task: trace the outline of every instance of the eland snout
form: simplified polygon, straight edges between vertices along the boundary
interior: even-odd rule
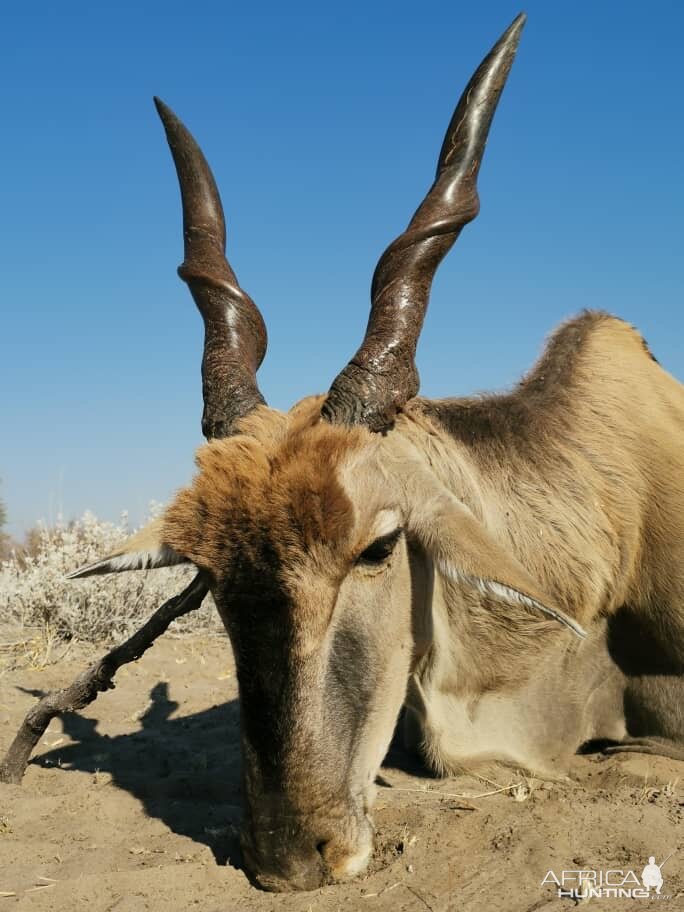
[[[281,796],[269,796],[259,800],[259,806],[249,814],[242,831],[241,842],[246,868],[262,888],[274,892],[317,889],[324,884],[353,877],[365,869],[372,853],[373,835],[372,826],[362,807],[341,801],[320,811],[308,814],[294,813]]]

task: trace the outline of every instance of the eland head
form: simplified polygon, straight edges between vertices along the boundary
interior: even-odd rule
[[[316,888],[327,880],[352,876],[365,868],[372,849],[371,811],[375,779],[405,697],[408,675],[431,641],[424,608],[438,571],[483,611],[506,615],[505,636],[558,623],[578,629],[515,558],[487,532],[473,500],[457,497],[432,469],[421,437],[430,437],[419,407],[415,353],[435,270],[464,227],[479,211],[476,182],[490,125],[511,66],[524,23],[521,14],[480,64],[456,107],[440,153],[435,181],[405,230],[382,254],[373,278],[370,320],[361,346],[324,396],[307,398],[285,413],[268,408],[257,386],[256,372],[266,352],[265,321],[226,260],[223,209],[211,171],[192,135],[164,103],[156,101],[176,167],[182,196],[185,253],[179,275],[189,286],[205,325],[202,428],[208,442],[197,454],[198,473],[191,485],[180,491],[162,517],[131,539],[121,550],[77,572],[77,576],[189,562],[198,567],[212,593],[231,640],[239,682],[246,809],[242,841],[247,865],[262,885],[275,890]],[[486,648],[499,648],[493,633]]]

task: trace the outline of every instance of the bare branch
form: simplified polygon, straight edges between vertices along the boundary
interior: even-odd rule
[[[95,700],[100,692],[115,688],[113,678],[120,666],[139,659],[167,629],[172,621],[198,608],[208,591],[208,584],[200,572],[183,592],[163,604],[138,631],[122,644],[116,647],[75,679],[71,685],[65,688],[47,693],[28,713],[0,765],[0,782],[20,784],[32,752],[53,718],[61,713],[80,710]]]

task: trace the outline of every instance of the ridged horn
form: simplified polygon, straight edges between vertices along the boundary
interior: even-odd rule
[[[370,318],[363,343],[352,359],[334,381],[322,408],[322,416],[332,423],[363,424],[376,431],[389,427],[406,402],[418,393],[419,377],[415,362],[416,347],[427,308],[432,281],[438,265],[457,239],[463,227],[478,214],[479,204],[476,181],[492,119],[512,64],[526,17],[520,13],[477,69],[461,97],[449,125],[440,154],[434,183],[403,234],[393,241],[380,258],[372,280]]]
[[[163,124],[176,169],[182,198],[184,247],[184,261],[177,272],[187,284],[204,321],[205,333],[202,373],[204,408],[201,430],[208,439],[230,436],[235,430],[236,422],[264,402],[256,381],[256,372],[265,355],[267,339],[264,321],[254,302],[241,288],[225,255],[226,235],[223,208],[213,175],[200,148],[186,127],[162,101],[155,97],[154,102]]]

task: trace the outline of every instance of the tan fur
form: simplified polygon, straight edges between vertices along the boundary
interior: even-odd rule
[[[218,578],[231,572],[237,554],[257,564],[264,561],[263,537],[266,533],[281,567],[294,565],[301,555],[310,553],[324,544],[339,551],[341,557],[348,556],[352,505],[336,479],[335,466],[361,444],[368,434],[361,430],[351,432],[319,421],[320,400],[312,399],[285,415],[263,407],[241,421],[241,435],[208,443],[195,456],[199,471],[191,487],[181,492],[166,513],[162,538],[169,545]]]
[[[297,817],[304,833],[319,833],[327,869],[340,876],[356,870],[367,854],[372,783],[403,701],[407,737],[439,773],[500,762],[562,776],[570,756],[586,741],[611,738],[629,749],[635,735],[676,757],[684,739],[684,388],[659,366],[634,328],[605,314],[587,313],[557,330],[533,371],[510,394],[476,399],[411,401],[387,435],[330,425],[320,420],[321,397],[304,400],[286,415],[263,407],[242,421],[239,436],[206,444],[197,454],[198,476],[167,508],[156,545],[206,570],[236,653],[243,706],[248,823],[245,849],[255,869],[262,869],[275,821]],[[389,561],[377,566],[357,561],[364,549],[397,522],[405,531]],[[311,860],[299,863],[296,849],[274,882],[302,885]],[[570,628],[575,621],[589,631],[583,641]]]
[[[586,739],[627,737],[624,703],[639,701],[648,693],[651,735],[677,730],[676,742],[684,745],[684,721],[679,707],[684,689],[684,388],[656,363],[639,334],[628,325],[605,314],[588,313],[558,330],[536,368],[510,395],[475,400],[415,401],[410,405],[401,431],[423,450],[439,479],[471,507],[500,545],[509,549],[550,597],[594,632],[588,646],[547,644],[537,689],[553,693],[553,701],[530,698],[530,665],[517,656],[515,643],[506,644],[501,629],[473,631],[473,611],[453,613],[453,594],[441,595],[444,629],[438,639],[440,656],[422,669],[434,698],[432,719],[443,730],[445,707],[434,708],[447,694],[465,707],[469,697],[461,682],[479,681],[482,694],[487,675],[507,669],[527,693],[519,699],[509,691],[501,711],[501,726],[489,729],[489,746],[480,756],[505,758],[538,770],[553,768],[552,753],[560,763]],[[624,641],[631,633],[622,620],[637,617],[649,632],[652,670],[648,681],[616,658],[629,652]],[[457,769],[478,760],[472,741],[445,748],[445,739],[432,733],[423,744],[438,769]],[[521,703],[527,707],[527,734],[532,731],[535,750],[527,749],[528,763],[512,755],[510,734],[502,740],[503,728]],[[556,719],[556,732],[547,741],[545,762],[539,754],[545,713]],[[679,701],[671,699],[672,671],[680,682]],[[602,681],[604,699],[598,702],[592,687]],[[470,673],[463,672],[469,654],[476,656]],[[612,627],[601,626],[604,617],[616,619]],[[454,643],[470,645],[454,654]],[[427,725],[428,710],[417,708]]]
[[[558,330],[538,365],[511,395],[480,400],[437,401],[434,405],[416,400],[410,408],[436,419],[434,433],[439,435],[443,425],[437,421],[448,410],[449,441],[434,467],[449,485],[460,463],[460,474],[477,478],[478,507],[489,529],[496,526],[532,574],[568,611],[585,623],[600,612],[611,612],[626,601],[644,606],[670,591],[673,575],[681,583],[680,571],[671,565],[672,550],[682,538],[684,506],[683,388],[650,357],[640,335],[626,323],[604,314],[588,313]]]

